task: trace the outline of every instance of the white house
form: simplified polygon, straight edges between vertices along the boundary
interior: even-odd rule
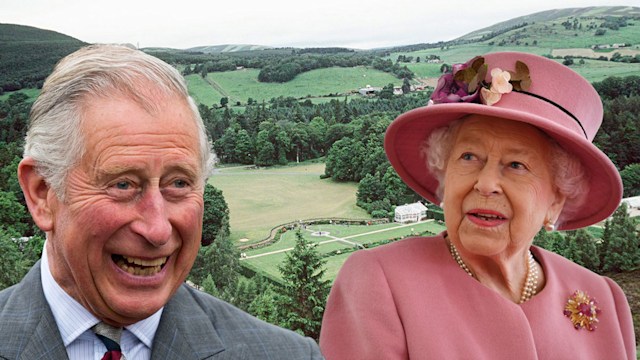
[[[399,223],[416,222],[421,220],[426,217],[427,213],[427,207],[420,202],[415,203],[402,205],[395,208],[395,212],[394,221]]]
[[[364,96],[370,95],[374,95],[382,90],[382,88],[378,87],[372,87],[371,85],[367,85],[363,88],[359,89],[359,93]]]
[[[640,216],[640,196],[634,196],[636,197],[631,197],[622,199],[622,202],[624,202],[627,204],[629,216],[632,217]]]

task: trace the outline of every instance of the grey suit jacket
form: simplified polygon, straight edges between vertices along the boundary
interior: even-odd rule
[[[151,359],[322,359],[318,346],[313,340],[264,322],[214,297],[183,285],[165,306],[152,348]],[[54,318],[42,291],[40,272],[40,262],[38,262],[20,283],[0,292],[0,359],[32,360],[43,359],[68,359],[67,354]]]

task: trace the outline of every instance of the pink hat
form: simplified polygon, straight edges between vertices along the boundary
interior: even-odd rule
[[[551,137],[566,151],[580,160],[588,176],[589,198],[573,215],[561,214],[559,230],[571,230],[594,224],[610,216],[620,204],[622,193],[622,182],[618,171],[609,158],[591,143],[602,122],[603,110],[600,97],[591,84],[568,67],[547,58],[531,54],[515,52],[499,52],[477,57],[464,64],[454,65],[453,72],[442,76],[428,106],[415,109],[402,114],[388,127],[385,137],[385,150],[390,162],[404,182],[419,194],[435,204],[441,203],[436,194],[438,182],[426,166],[426,160],[420,155],[420,148],[432,131],[468,114],[478,114],[523,122],[537,127]],[[511,72],[505,77],[499,70]]]

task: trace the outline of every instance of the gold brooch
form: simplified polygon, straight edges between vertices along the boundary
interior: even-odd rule
[[[570,319],[574,326],[574,328],[578,330],[582,328],[592,331],[596,329],[596,325],[599,321],[597,317],[601,311],[597,305],[597,301],[593,298],[589,297],[587,293],[577,289],[568,300],[563,313]]]

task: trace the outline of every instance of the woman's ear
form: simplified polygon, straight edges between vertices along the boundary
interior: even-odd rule
[[[19,162],[18,169],[18,179],[24,195],[27,206],[32,217],[37,226],[44,232],[50,231],[53,226],[53,216],[51,206],[52,199],[58,199],[54,194],[53,198],[49,196],[51,189],[42,176],[37,171],[35,161],[32,157],[26,157]]]
[[[555,195],[555,199],[548,209],[547,214],[545,218],[548,222],[552,224],[556,224],[566,201],[566,195],[563,194],[556,190]]]

